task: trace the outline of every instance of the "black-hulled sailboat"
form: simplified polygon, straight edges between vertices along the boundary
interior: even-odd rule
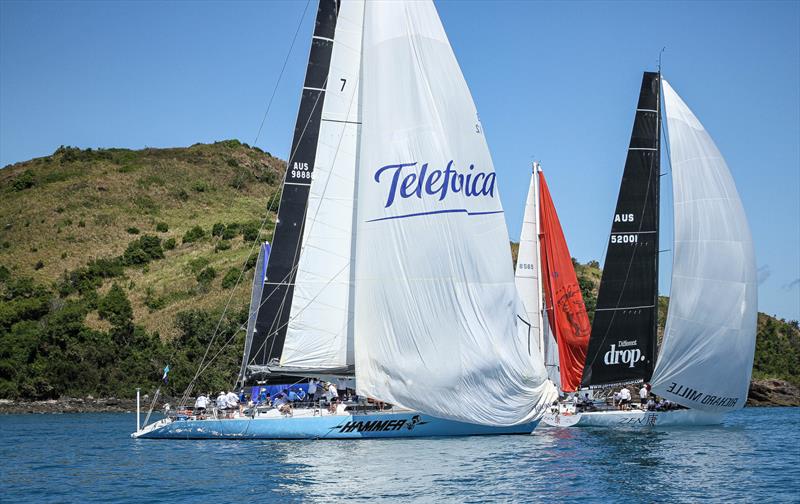
[[[725,412],[745,406],[753,360],[757,308],[754,252],[746,216],[727,165],[702,125],[659,73],[644,72],[620,190],[613,219],[581,385],[583,389],[617,388],[634,384],[652,383],[653,392],[685,408],[672,411],[618,410],[577,412],[566,406],[545,416],[545,424],[561,426],[633,426],[704,425],[720,423]],[[662,119],[661,92],[663,88],[672,167],[675,235],[671,296],[661,353],[657,356],[661,123]]]

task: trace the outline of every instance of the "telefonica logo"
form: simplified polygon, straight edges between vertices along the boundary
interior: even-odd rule
[[[385,208],[390,208],[398,201],[405,199],[430,197],[442,202],[450,195],[459,193],[469,197],[494,197],[496,178],[495,172],[485,172],[476,170],[474,164],[470,164],[466,172],[459,172],[454,165],[454,161],[450,160],[444,169],[438,169],[426,163],[420,165],[419,162],[391,164],[383,166],[374,173],[374,181],[386,189]],[[456,209],[442,209],[425,212],[372,219],[372,221],[441,213],[466,213],[470,215],[500,214],[503,210],[491,211],[471,212],[466,209],[458,208]]]

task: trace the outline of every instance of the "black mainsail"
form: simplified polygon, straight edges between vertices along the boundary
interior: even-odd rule
[[[267,372],[267,365],[280,359],[283,350],[293,297],[294,284],[301,247],[312,175],[316,156],[325,92],[330,66],[339,5],[338,0],[320,0],[318,8],[310,53],[286,174],[283,185],[277,220],[254,332],[249,347],[244,350],[249,357],[249,368]]]
[[[658,239],[660,160],[660,73],[644,72],[633,128],[611,230],[582,381],[582,387],[594,387],[648,381],[652,375],[656,354],[658,303]]]

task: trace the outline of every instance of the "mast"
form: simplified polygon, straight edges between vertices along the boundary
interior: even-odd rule
[[[271,255],[267,265],[265,282],[251,343],[244,351],[249,355],[250,369],[265,371],[268,363],[281,359],[294,291],[294,285],[301,246],[312,175],[314,170],[322,113],[331,58],[339,4],[337,0],[320,0],[318,8],[305,79],[287,167],[273,240]]]
[[[660,74],[656,72],[644,72],[623,175],[609,239],[582,382],[583,387],[597,387],[646,381],[651,377],[655,360],[658,306],[658,257],[660,161]]]
[[[542,267],[541,244],[541,219],[537,218],[536,221],[535,232],[537,264],[536,265],[540,281],[536,282],[538,291],[537,296],[539,302],[537,311],[539,334],[539,345],[540,353],[545,356],[544,336],[545,328],[543,321],[544,299],[541,278]],[[534,215],[540,216],[540,191],[538,178],[538,174],[541,170],[540,164],[534,160],[532,168],[532,174],[534,189]]]

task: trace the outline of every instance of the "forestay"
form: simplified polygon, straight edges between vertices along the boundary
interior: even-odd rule
[[[353,232],[352,228],[359,125],[358,83],[361,57],[361,41],[364,6],[363,0],[347,0],[340,4],[336,24],[313,172],[306,212],[301,251],[297,271],[286,337],[280,362],[281,367],[314,370],[336,369],[353,365],[351,283]]]
[[[724,412],[743,407],[746,400],[751,374],[756,336],[757,288],[754,251],[748,223],[732,177],[722,156],[703,126],[667,82],[663,80],[665,107],[668,127],[674,194],[674,256],[670,302],[662,348],[652,382],[655,393],[686,406],[707,411]]]
[[[432,2],[369,2],[365,7],[361,89],[362,131],[357,189],[355,279],[355,357],[358,393],[444,418],[491,425],[512,425],[533,419],[555,397],[514,283],[507,231],[493,167],[473,101]]]

